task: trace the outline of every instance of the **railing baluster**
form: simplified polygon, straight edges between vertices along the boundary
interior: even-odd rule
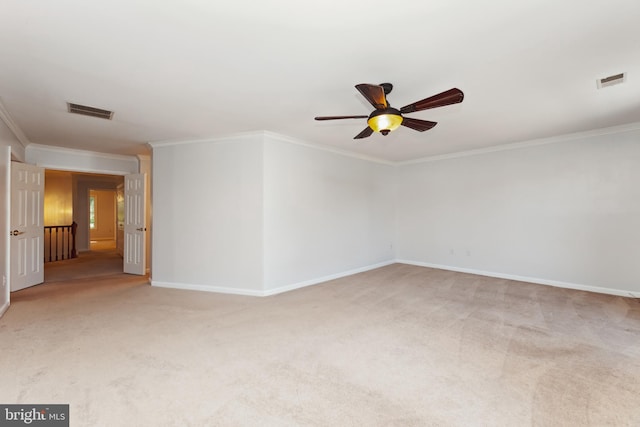
[[[76,246],[76,239],[77,223],[74,221],[71,226],[72,244],[72,250],[71,255],[72,259],[77,257]]]
[[[52,260],[51,242],[51,228],[49,228],[49,262],[53,261]]]

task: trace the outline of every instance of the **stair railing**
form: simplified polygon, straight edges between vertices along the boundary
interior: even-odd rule
[[[51,262],[68,259],[75,258],[77,257],[76,245],[76,238],[77,224],[75,221],[70,225],[64,225],[44,226],[44,262]]]

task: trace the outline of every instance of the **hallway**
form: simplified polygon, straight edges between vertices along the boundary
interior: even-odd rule
[[[91,241],[91,250],[79,253],[77,258],[49,263],[45,263],[44,284],[50,283],[95,277],[123,274],[123,258],[116,252],[115,241],[112,240],[108,241]]]

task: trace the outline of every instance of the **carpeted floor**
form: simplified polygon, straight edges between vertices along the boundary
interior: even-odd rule
[[[79,253],[77,258],[53,262],[48,262],[44,264],[44,273],[45,283],[58,282],[83,278],[87,279],[95,277],[118,274],[123,272],[123,259],[117,252],[115,245],[115,241],[99,241],[91,243],[91,250]]]
[[[0,403],[70,403],[72,426],[602,426],[640,426],[640,302],[636,300],[397,264],[272,297],[258,298],[149,287],[145,278],[121,274],[51,283],[12,293],[12,305],[0,322]]]

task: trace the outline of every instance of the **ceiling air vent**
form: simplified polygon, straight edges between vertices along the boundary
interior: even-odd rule
[[[619,84],[624,83],[626,79],[626,73],[622,73],[614,75],[604,78],[602,78],[597,80],[597,85],[598,89],[599,89]]]
[[[68,102],[68,109],[69,113],[73,113],[78,114],[110,120],[112,119],[114,113],[111,111],[97,108]]]

